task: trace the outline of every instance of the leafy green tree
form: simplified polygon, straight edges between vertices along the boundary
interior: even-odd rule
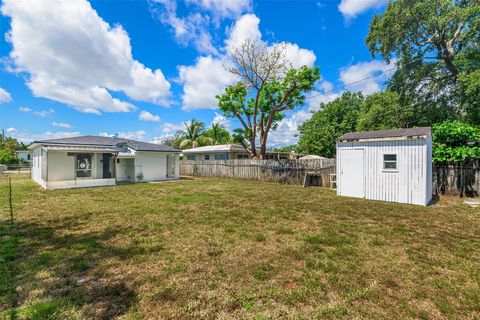
[[[193,120],[184,123],[185,127],[179,147],[182,149],[193,148],[209,144],[211,140],[203,135],[205,130],[204,131],[205,126],[204,123],[195,119],[191,119]]]
[[[217,123],[213,123],[210,129],[206,131],[205,131],[204,135],[209,138],[210,138],[213,145],[226,144],[230,143],[232,142],[232,138],[230,132],[221,126],[221,124]]]
[[[218,105],[225,116],[238,119],[242,126],[234,131],[234,140],[241,144],[248,153],[254,158],[264,159],[266,153],[268,136],[271,129],[275,129],[278,123],[283,117],[283,112],[304,104],[305,98],[304,93],[313,89],[313,85],[320,77],[318,68],[312,68],[305,66],[297,69],[290,67],[286,57],[286,49],[284,45],[278,45],[271,48],[251,40],[247,40],[231,52],[233,67],[227,69],[242,80],[236,84],[226,88],[223,94],[217,95]],[[257,152],[256,144],[257,136],[260,144],[260,152]]]
[[[480,159],[480,128],[458,121],[447,121],[442,123],[434,125],[432,128],[433,144],[433,161],[436,163],[463,163],[471,159]]]
[[[326,104],[322,103],[319,111],[315,112],[311,118],[305,122],[299,127],[300,135],[299,148],[302,153],[321,155],[325,157],[334,157],[336,153],[336,139],[345,133],[355,131],[357,126],[360,113],[364,100],[363,94],[359,93],[344,92],[340,97]]]
[[[17,164],[19,163],[19,159],[7,149],[0,149],[0,164],[8,165]]]
[[[362,104],[361,112],[357,128],[358,131],[381,130],[394,129],[408,127],[410,118],[412,117],[412,109],[410,108],[401,106],[400,97],[397,93],[388,90],[381,92],[375,93],[366,97]]]
[[[479,101],[476,88],[472,88],[469,74],[479,69],[480,35],[480,6],[477,0],[395,0],[389,2],[385,11],[380,15],[375,15],[371,22],[370,29],[366,42],[373,56],[377,53],[387,60],[397,59],[397,70],[387,86],[401,95],[403,105],[415,105],[416,122],[410,125],[426,125],[448,119],[459,118],[471,119],[471,112],[478,115]],[[465,82],[463,86],[459,83],[458,78],[463,78]],[[470,97],[464,101],[465,94]]]

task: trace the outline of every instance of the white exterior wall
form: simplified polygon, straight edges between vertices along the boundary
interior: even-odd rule
[[[151,152],[136,152],[135,159],[135,180],[139,173],[143,172],[143,181],[156,181],[170,179],[179,179],[179,158],[177,154],[175,154],[175,176],[171,178],[169,176],[167,179],[167,153]]]
[[[44,161],[43,155],[45,154],[42,149],[40,145],[32,150],[32,159],[31,174],[31,178],[43,187],[46,188],[45,175],[46,177],[46,161]],[[43,176],[42,174],[43,171]]]
[[[119,158],[116,164],[116,170],[115,168],[116,173],[117,181],[122,182],[135,182],[135,159],[131,158]]]
[[[364,193],[364,197],[368,199],[422,205],[426,205],[430,202],[432,195],[432,171],[431,138],[425,139],[404,140],[388,141],[354,142],[337,143],[337,176],[342,173],[341,164],[342,150],[357,149],[363,150]],[[383,154],[397,154],[397,170],[383,170]],[[337,194],[349,196],[342,191],[342,179],[339,175],[337,178]]]
[[[66,152],[60,152],[50,151],[46,153],[47,155],[47,169],[48,175],[47,182],[53,181],[74,180],[75,178],[75,156],[68,156]]]

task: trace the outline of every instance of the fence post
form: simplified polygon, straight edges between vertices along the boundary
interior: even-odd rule
[[[10,219],[13,224],[13,213],[12,196],[12,192],[11,177],[9,177],[9,201],[10,215]]]

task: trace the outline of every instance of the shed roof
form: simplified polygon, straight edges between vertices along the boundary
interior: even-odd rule
[[[411,128],[392,130],[365,131],[359,132],[353,132],[347,133],[338,138],[337,141],[344,140],[357,140],[364,139],[362,140],[375,139],[383,139],[404,137],[421,136],[426,136],[431,134],[431,127],[418,127],[416,128]]]
[[[57,139],[41,140],[35,141],[30,145],[49,145],[84,146],[104,146],[112,147],[116,148],[118,143],[126,143],[128,147],[129,147],[137,151],[169,152],[181,152],[176,149],[169,146],[133,140],[129,139],[110,137],[99,136],[85,135],[87,136],[82,136],[63,138]]]

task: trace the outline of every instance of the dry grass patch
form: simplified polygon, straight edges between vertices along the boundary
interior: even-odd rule
[[[0,318],[15,314],[18,319],[126,319],[203,318],[244,319],[379,318],[473,319],[480,317],[480,210],[468,207],[455,198],[443,199],[433,207],[421,207],[337,197],[331,190],[236,180],[200,179],[185,183],[120,185],[115,187],[45,191],[23,176],[13,180],[16,222],[12,225],[6,223],[7,214],[1,216]],[[6,213],[6,190],[0,181],[0,210]]]

